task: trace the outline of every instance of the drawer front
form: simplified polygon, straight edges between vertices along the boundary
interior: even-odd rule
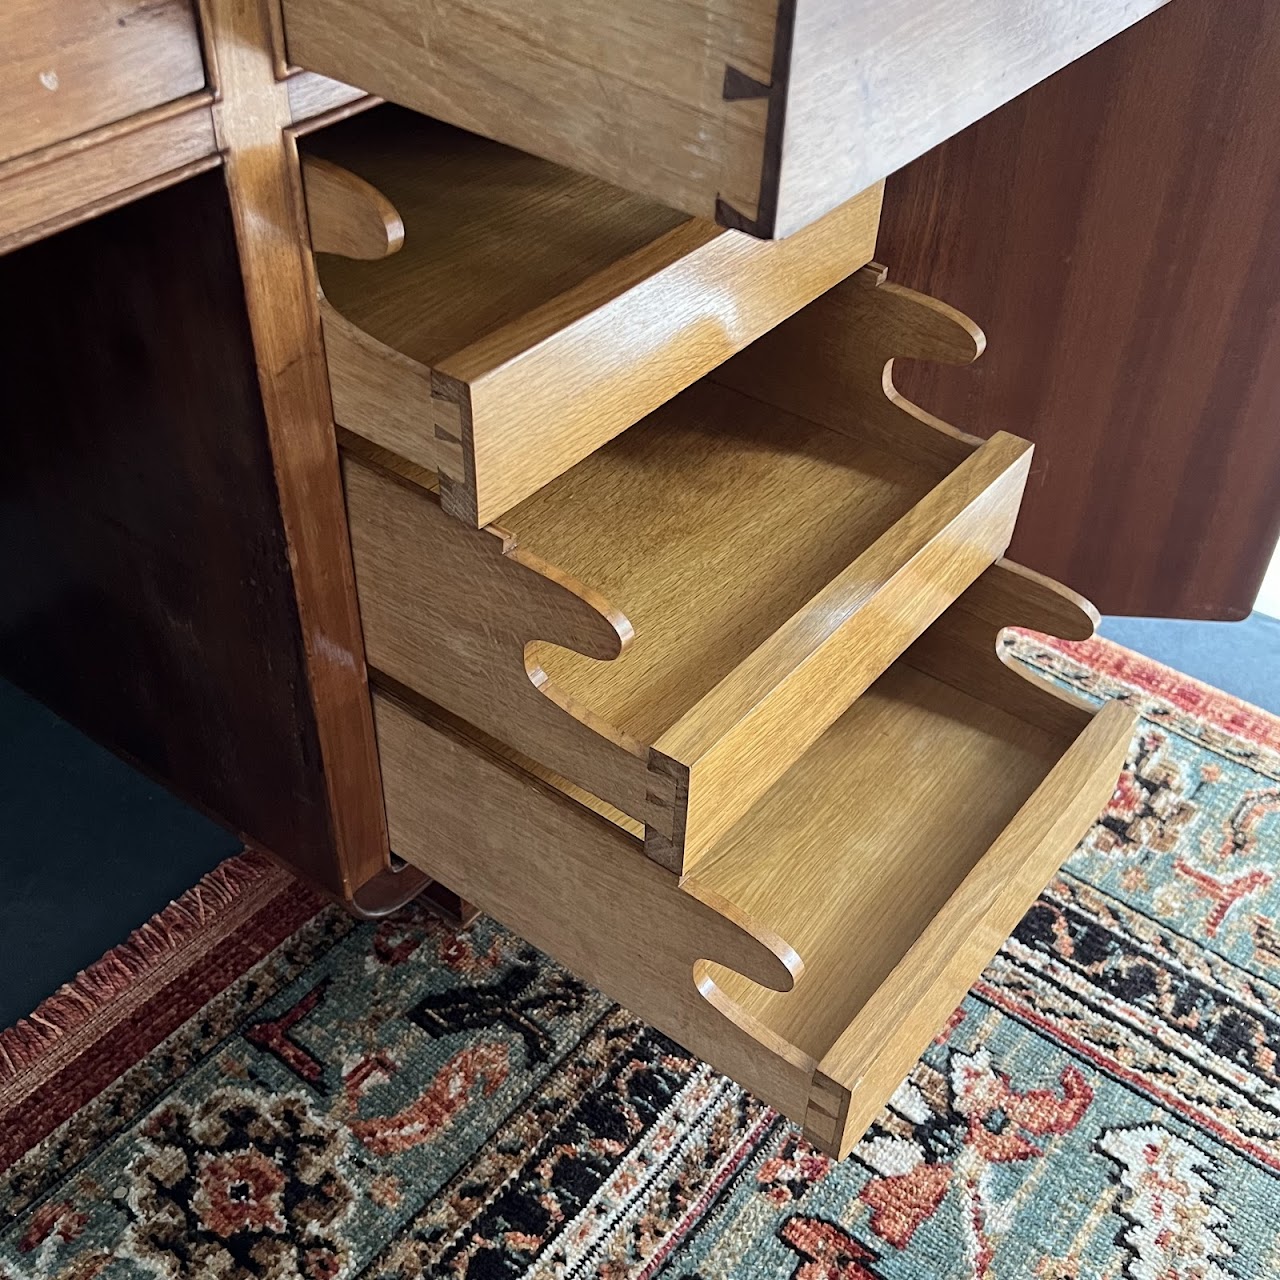
[[[872,4],[845,0],[676,0],[658,6],[647,0],[493,0],[481,6],[449,0],[283,0],[289,56],[298,64],[699,215],[764,236],[789,235],[1157,8],[1162,0],[882,0]]]
[[[0,161],[43,148],[192,93],[206,84],[194,7],[190,0],[10,0],[0,10]]]

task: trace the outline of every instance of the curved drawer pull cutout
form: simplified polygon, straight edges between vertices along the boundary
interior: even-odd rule
[[[366,260],[381,259],[397,252],[404,246],[404,225],[394,206],[372,185],[340,166],[315,156],[302,156],[301,167],[313,251]]]

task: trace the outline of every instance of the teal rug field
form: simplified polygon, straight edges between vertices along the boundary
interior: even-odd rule
[[[1114,800],[845,1162],[832,1162],[750,1096],[487,918],[460,934],[416,909],[379,924],[355,923],[252,854],[231,860],[0,1040],[0,1278],[70,1280],[505,1277],[841,1280],[1255,1280],[1280,1271],[1280,721],[1101,640],[1070,646],[1022,635],[1007,641],[1021,662],[1094,698],[1128,698],[1143,714]]]

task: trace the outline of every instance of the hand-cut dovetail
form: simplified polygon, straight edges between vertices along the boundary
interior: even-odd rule
[[[1043,885],[1106,803],[1122,765],[1135,717],[1119,703],[1109,703],[1073,742],[1011,717],[910,668],[897,664],[799,764],[715,853],[681,881],[641,855],[635,834],[544,778],[535,780],[440,734],[431,718],[374,694],[389,820],[395,846],[409,861],[457,890],[797,1122],[824,1151],[846,1155]]]
[[[776,403],[774,386],[750,378],[760,353],[755,349],[686,392],[505,514],[503,522],[542,566],[519,583],[524,616],[514,613],[512,597],[481,592],[476,584],[497,578],[493,547],[450,532],[437,507],[418,516],[377,495],[378,478],[349,485],[351,520],[371,533],[357,539],[357,578],[369,652],[380,670],[653,829],[646,849],[653,861],[684,875],[890,664],[1002,554],[1009,541],[1030,457],[1030,445],[1004,433],[979,441],[894,402],[885,391],[884,367],[896,353],[972,360],[981,348],[981,332],[933,299],[888,285],[877,270],[843,283],[781,328],[823,329],[824,316],[842,324],[842,337],[813,374],[828,394],[801,417]],[[539,601],[556,613],[564,584],[577,596],[591,588],[632,621],[636,640],[620,662],[600,662],[580,643],[563,644],[541,630],[530,612]],[[438,439],[443,508],[466,498],[458,444]],[[384,606],[428,562],[435,565],[431,593]],[[446,438],[474,428],[445,415],[437,419]],[[436,412],[453,415],[456,402],[436,397]]]
[[[1000,620],[1061,624],[1073,635],[1092,625],[1086,606],[998,558],[1008,540],[1031,453],[1027,443],[999,432],[985,442],[950,428],[898,398],[885,372],[896,355],[971,361],[982,349],[981,331],[950,308],[892,285],[875,269],[831,291],[776,345],[820,384],[799,406],[788,378],[756,376],[775,339],[680,396],[506,513],[511,537],[466,527],[443,512],[440,498],[389,478],[357,454],[344,457],[357,585],[373,680],[389,819],[396,848],[794,1119],[828,1152],[845,1153],[1112,793],[1134,719],[1118,702],[1097,712],[1041,690],[1003,666],[993,644]],[[421,706],[385,701],[398,688],[437,705],[536,765],[500,764],[438,734]],[[838,340],[796,352],[836,323]]]
[[[725,69],[722,97],[729,101],[767,97],[771,91],[771,86],[756,79],[732,65],[727,65]]]

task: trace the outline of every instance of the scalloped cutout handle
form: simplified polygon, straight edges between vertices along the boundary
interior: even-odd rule
[[[404,241],[404,224],[396,208],[376,187],[345,168],[316,156],[305,155],[300,159],[313,251],[357,259],[377,260],[399,251]]]

